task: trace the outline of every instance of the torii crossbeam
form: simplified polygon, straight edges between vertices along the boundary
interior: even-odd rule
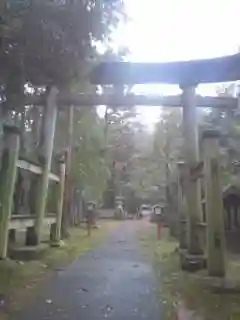
[[[210,59],[162,63],[140,63],[118,62],[108,62],[99,64],[93,71],[90,77],[92,83],[101,85],[114,84],[139,84],[154,83],[177,84],[183,85],[188,84],[210,83],[236,81],[240,79],[240,57],[239,53],[234,55]]]
[[[151,95],[129,94],[125,95],[103,94],[86,94],[66,92],[60,92],[57,98],[57,105],[62,108],[65,108],[69,106],[84,107],[90,107],[102,105],[106,105],[114,107],[119,107],[124,106],[129,107],[136,106],[150,106],[181,107],[183,106],[182,95],[168,95],[170,96]],[[236,109],[238,106],[238,99],[233,97],[216,97],[196,95],[195,98],[195,103],[197,107],[207,108],[232,109]],[[25,99],[25,104],[28,105],[34,104],[35,105],[44,105],[45,100],[46,96],[30,96]]]

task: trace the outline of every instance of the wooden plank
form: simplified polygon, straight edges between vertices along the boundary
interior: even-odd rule
[[[154,83],[177,84],[189,84],[193,85],[201,83],[211,83],[233,81],[240,80],[240,55],[238,54],[228,56],[209,59],[162,63],[140,63],[118,62],[107,62],[99,64],[92,72],[90,76],[90,79],[93,84],[107,85],[105,84],[139,84]]]
[[[56,182],[60,182],[60,180],[59,176],[53,173],[50,173],[49,175],[49,179],[55,181]]]
[[[18,160],[17,163],[17,167],[21,169],[29,171],[35,174],[39,174],[38,175],[42,174],[42,169],[41,167],[34,164],[32,164],[25,160]]]
[[[18,160],[17,163],[17,167],[21,169],[29,171],[35,174],[40,175],[42,174],[42,169],[41,167],[34,164],[32,164],[25,160]],[[50,173],[48,178],[54,181],[58,182],[60,181],[59,177],[55,174],[54,173]]]
[[[25,229],[29,227],[33,227],[34,225],[34,221],[35,221],[34,217],[28,217],[30,218],[22,219],[16,219],[10,220],[9,226],[9,230],[12,229],[20,230]]]
[[[63,92],[58,95],[57,102],[59,107],[66,108],[72,105],[79,107],[83,106],[88,107],[103,105],[118,106],[151,106],[182,107],[182,102],[181,95],[160,96],[156,95],[149,96],[143,95],[138,95],[130,94],[122,96],[110,95],[84,94],[67,92]],[[238,99],[229,97],[215,97],[205,96],[196,95],[196,106],[206,108],[210,107],[223,108],[237,108],[238,104]],[[43,99],[36,96],[34,100],[37,104],[37,99]]]
[[[33,227],[35,223],[35,216],[33,215],[13,215],[9,223],[9,230],[12,229],[20,230],[25,229],[29,227]],[[45,217],[43,222],[45,225],[49,225],[56,222],[56,215],[54,216],[49,216]]]

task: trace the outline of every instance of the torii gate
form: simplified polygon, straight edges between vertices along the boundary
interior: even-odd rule
[[[240,55],[235,55],[211,59],[164,63],[135,63],[119,62],[103,63],[94,69],[91,75],[91,80],[93,84],[102,85],[127,85],[154,83],[178,84],[182,90],[182,95],[173,97],[162,97],[157,100],[149,97],[116,97],[111,102],[122,106],[130,105],[133,101],[139,105],[150,105],[183,106],[183,114],[184,160],[188,172],[199,166],[198,133],[196,106],[209,107],[231,107],[236,108],[238,104],[238,99],[230,98],[213,98],[196,96],[195,91],[196,86],[200,83],[208,83],[234,81],[240,80]],[[216,140],[216,133],[208,132],[204,137],[205,141],[209,138],[209,143],[205,150],[207,150],[205,169],[208,174],[207,199],[208,211],[215,210],[220,211],[217,218],[210,217],[210,212],[208,212],[209,218],[208,242],[209,250],[215,250],[216,256],[209,262],[212,275],[224,275],[225,271],[224,266],[223,243],[219,242],[223,231],[221,195],[221,190],[219,182],[214,173],[219,169],[216,165],[216,159],[218,151]],[[194,255],[198,255],[202,253],[198,229],[198,223],[201,219],[201,200],[199,179],[192,179],[189,173],[186,177],[186,193],[188,228],[188,253]],[[217,268],[214,258],[219,259],[221,266]],[[214,251],[208,251],[208,256],[213,255]],[[212,193],[211,188],[217,189]],[[211,163],[215,165],[211,167]]]
[[[238,104],[238,98],[214,97],[203,97],[195,94],[195,87],[200,83],[205,83],[231,81],[235,81],[240,80],[240,55],[233,55],[228,57],[184,62],[160,63],[130,63],[122,62],[102,63],[94,69],[90,76],[92,84],[104,85],[109,84],[115,85],[153,83],[178,84],[182,90],[181,96],[162,96],[156,97],[129,94],[120,96],[113,95],[79,94],[68,92],[60,92],[54,88],[50,91],[49,95],[33,96],[26,97],[25,105],[36,105],[45,106],[45,115],[47,120],[44,124],[44,135],[43,152],[45,160],[44,177],[42,185],[41,195],[39,195],[41,206],[38,206],[36,221],[36,231],[39,236],[47,197],[42,195],[46,194],[48,186],[48,173],[51,161],[52,149],[55,127],[57,107],[63,108],[70,106],[95,106],[100,105],[123,106],[145,105],[148,106],[164,106],[183,107],[184,144],[185,162],[189,170],[196,166],[199,160],[198,153],[197,138],[196,107],[237,108]],[[200,241],[196,230],[201,214],[200,194],[199,181],[196,179],[188,179],[187,198],[189,235],[188,242],[188,250],[190,254],[197,254],[201,253]]]

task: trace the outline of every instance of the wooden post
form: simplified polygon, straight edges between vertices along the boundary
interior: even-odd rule
[[[60,245],[61,235],[62,214],[63,210],[63,199],[64,195],[65,175],[65,162],[63,161],[59,161],[59,176],[60,180],[57,186],[57,200],[56,198],[57,203],[57,207],[56,224],[54,231],[52,245],[54,246],[58,246]]]
[[[19,129],[15,127],[8,126],[4,126],[4,132],[5,144],[6,148],[3,154],[1,174],[0,185],[0,259],[5,259],[7,255],[8,240],[9,230],[9,221],[11,216],[13,204],[13,199],[15,183],[16,182],[17,166],[16,166],[18,158],[20,141],[19,136]]]
[[[204,166],[205,174],[206,205],[207,227],[207,262],[208,272],[210,276],[225,277],[225,256],[224,221],[223,214],[222,191],[220,179],[219,154],[219,133],[214,130],[207,130],[203,133],[203,137],[205,168]]]
[[[45,214],[47,197],[48,188],[49,180],[49,175],[51,168],[52,155],[54,139],[57,113],[57,107],[56,102],[57,96],[59,92],[56,87],[52,87],[48,94],[42,129],[42,131],[40,148],[41,152],[41,156],[43,163],[43,172],[39,179],[38,189],[37,189],[35,213],[36,214],[35,227],[35,234],[36,238],[34,239],[32,244],[39,244],[41,235],[41,231],[43,220]]]
[[[185,204],[186,200],[185,201],[184,182],[184,177],[185,163],[183,162],[179,162],[177,163],[178,171],[178,209],[179,229],[179,242],[180,249],[187,249],[187,242],[186,225],[185,220],[186,222],[186,211],[185,213],[186,208]]]
[[[184,86],[181,87],[183,91],[182,95],[183,111],[183,127],[184,149],[184,153],[186,168],[186,175],[185,179],[186,185],[186,205],[187,209],[188,229],[188,252],[193,255],[197,255],[202,253],[200,237],[200,233],[198,227],[198,223],[201,218],[201,190],[200,183],[199,179],[191,179],[190,175],[190,171],[192,167],[196,166],[199,160],[198,143],[198,133],[197,114],[195,100],[195,86]]]
[[[71,191],[72,187],[70,173],[71,175],[72,153],[72,144],[74,125],[74,107],[70,105],[68,112],[68,126],[67,139],[66,160],[65,184],[64,193],[63,211],[61,232],[63,237],[65,238],[69,236],[68,229],[70,224],[71,218]]]

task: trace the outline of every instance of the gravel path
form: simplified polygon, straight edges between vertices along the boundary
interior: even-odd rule
[[[157,300],[156,288],[157,283],[153,271],[148,263],[141,255],[136,239],[136,233],[140,222],[132,221],[126,221],[115,231],[109,239],[108,243],[100,248],[81,257],[73,263],[66,269],[56,272],[43,287],[38,294],[30,300],[22,312],[18,313],[13,320],[42,320],[46,319],[57,320],[69,319],[74,320],[82,319],[87,320],[114,319],[115,320],[139,320],[143,319],[152,320],[160,320],[160,309]]]

